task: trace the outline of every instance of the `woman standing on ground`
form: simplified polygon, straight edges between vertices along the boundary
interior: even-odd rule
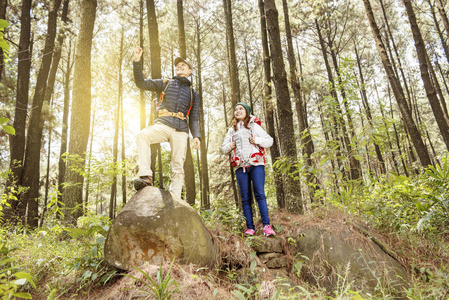
[[[255,117],[251,115],[251,109],[247,104],[239,102],[234,107],[234,118],[232,122],[232,126],[228,131],[224,141],[221,147],[222,152],[226,154],[231,152],[237,180],[241,196],[243,212],[246,219],[247,228],[244,234],[248,236],[253,236],[255,232],[251,207],[251,182],[253,187],[255,198],[258,204],[259,209],[263,225],[263,232],[265,236],[277,235],[270,226],[266,197],[264,192],[265,178],[265,172],[264,168],[265,160],[263,148],[269,148],[273,143],[273,139],[260,125],[260,121]]]

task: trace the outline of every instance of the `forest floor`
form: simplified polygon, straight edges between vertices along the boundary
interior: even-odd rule
[[[371,295],[362,291],[352,291],[350,284],[340,287],[337,292],[328,293],[324,289],[305,282],[292,273],[287,283],[284,279],[274,278],[271,274],[245,275],[238,269],[250,268],[252,250],[242,235],[228,230],[223,225],[218,225],[210,230],[220,245],[219,261],[213,271],[193,265],[179,265],[170,261],[157,265],[146,265],[140,270],[136,270],[123,274],[116,273],[107,283],[100,283],[99,278],[81,287],[73,275],[64,283],[60,282],[65,287],[63,293],[53,299],[154,299],[197,299],[394,299],[392,295]],[[412,287],[403,296],[407,299],[447,299],[449,290],[449,274],[448,269],[449,249],[440,245],[449,245],[448,237],[437,240],[427,239],[412,232],[392,233],[376,231],[376,237],[380,238],[406,267]],[[337,209],[330,209],[324,207],[302,216],[291,214],[284,211],[273,211],[270,216],[274,227],[278,233],[278,237],[288,238],[297,228],[297,224],[312,223],[325,226],[332,220],[340,223],[363,222],[357,218],[348,215]],[[34,299],[50,299],[44,291],[46,286],[55,286],[51,276],[38,281],[39,288],[32,293]],[[235,257],[232,263],[224,258]]]

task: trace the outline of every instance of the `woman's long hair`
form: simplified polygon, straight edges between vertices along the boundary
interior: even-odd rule
[[[251,119],[251,116],[247,114],[247,115],[243,121],[244,125],[244,127],[247,129],[251,129],[248,126],[249,123]],[[234,131],[237,131],[238,128],[237,127],[238,122],[236,118],[234,117],[232,121],[232,123]]]

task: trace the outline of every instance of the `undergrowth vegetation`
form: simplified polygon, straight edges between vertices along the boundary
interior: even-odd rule
[[[370,184],[350,183],[340,186],[339,190],[324,197],[324,204],[309,209],[308,213],[317,218],[333,218],[332,212],[339,211],[342,218],[358,218],[376,228],[407,266],[412,285],[403,295],[408,299],[447,299],[449,292],[449,165],[448,159],[443,159],[440,165],[413,177],[407,177],[391,174],[380,180],[371,179]],[[90,213],[79,219],[76,227],[63,225],[55,210],[49,209],[48,223],[33,231],[19,225],[0,228],[0,299],[28,298],[39,299],[88,299],[95,291],[111,288],[117,280],[126,278],[105,263],[103,248],[110,222],[108,218]],[[330,294],[319,287],[301,281],[301,271],[308,262],[308,257],[292,257],[290,277],[296,279],[288,282],[281,278],[266,280],[264,271],[257,267],[255,253],[250,246],[258,239],[244,239],[241,234],[244,220],[233,202],[222,199],[215,199],[212,210],[198,210],[220,247],[219,260],[214,271],[201,268],[189,270],[172,262],[151,269],[142,269],[128,275],[130,280],[127,287],[120,287],[122,292],[135,288],[140,290],[141,298],[149,296],[158,299],[178,299],[193,286],[188,280],[201,280],[204,290],[208,290],[210,298],[260,299],[265,291],[271,299],[387,299],[393,298],[381,285],[375,295],[352,289],[352,282],[346,280],[345,274],[341,274],[337,290]],[[273,224],[280,236],[284,236],[289,243],[297,242],[288,238],[288,226],[295,227],[295,221],[288,224],[277,223],[279,211],[271,210]],[[7,200],[7,194],[2,194],[3,205]]]

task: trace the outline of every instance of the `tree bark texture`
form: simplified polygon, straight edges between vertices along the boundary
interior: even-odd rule
[[[442,0],[436,0],[436,4],[438,8],[446,33],[446,34],[449,38],[449,20],[447,14],[445,10],[444,5]]]
[[[360,87],[362,103],[364,108],[367,119],[371,127],[373,128],[373,120],[367,94],[366,93],[364,76],[363,75],[360,58],[359,55],[356,43],[354,43],[354,49],[355,51],[357,64],[359,72],[360,80],[361,82]],[[375,150],[379,165],[380,173],[382,174],[386,174],[386,166],[379,146],[377,142],[374,140],[373,142]]]
[[[423,40],[420,29],[419,29],[414,11],[410,0],[403,0],[406,10],[410,24],[414,40],[420,67],[421,75],[428,99],[434,115],[447,149],[449,150],[449,124],[445,118],[445,114],[443,111],[436,93],[436,91],[431,79],[429,71],[427,52],[425,48],[424,40]]]
[[[283,6],[284,18],[287,41],[287,54],[290,70],[290,81],[293,91],[296,104],[296,109],[300,134],[301,140],[301,144],[303,148],[303,158],[307,167],[306,170],[307,174],[306,175],[311,202],[314,202],[314,197],[318,182],[316,176],[310,171],[312,167],[311,155],[313,154],[313,143],[310,131],[307,125],[303,101],[301,93],[301,88],[297,74],[296,61],[294,53],[290,23],[289,18],[288,5],[287,0],[282,0]]]
[[[45,120],[42,117],[42,109],[44,102],[48,76],[51,67],[51,63],[53,55],[54,45],[57,29],[57,14],[62,0],[52,0],[50,4],[48,15],[47,31],[44,48],[42,54],[42,61],[39,70],[36,82],[36,86],[30,116],[27,133],[24,164],[24,169],[21,182],[23,186],[29,187],[29,190],[20,196],[20,202],[27,205],[27,224],[34,228],[38,226],[38,204],[39,192],[40,170],[40,154],[43,126]]]
[[[195,175],[193,159],[192,155],[192,151],[190,147],[190,139],[189,137],[187,147],[186,158],[184,164],[184,171],[185,175],[184,179],[185,187],[185,198],[192,206],[195,202],[196,194]],[[178,0],[177,3],[178,25],[178,37],[180,52],[180,56],[185,59],[187,55],[186,50],[186,40],[184,27],[183,6],[183,0]]]
[[[140,95],[139,100],[140,123],[140,130],[144,129],[147,125],[146,118],[146,106],[145,91],[142,89],[140,89],[139,94]],[[139,3],[139,45],[143,50],[144,48],[144,0],[140,0]],[[141,58],[142,64],[143,66],[144,64],[144,58],[143,54]]]
[[[289,211],[301,214],[305,213],[304,211],[300,187],[300,182],[298,178],[294,178],[292,174],[296,174],[297,153],[294,130],[292,109],[290,100],[288,84],[283,57],[278,18],[278,12],[274,0],[265,0],[264,5],[268,31],[270,39],[270,50],[272,61],[274,83],[276,92],[278,115],[280,120],[282,120],[282,129],[278,129],[278,134],[282,157],[283,156],[287,159],[290,166],[290,170],[286,177],[286,184],[283,188],[286,193],[286,207]]]
[[[398,79],[395,75],[390,61],[387,55],[385,47],[381,37],[379,29],[375,20],[371,5],[369,0],[363,0],[365,8],[370,25],[382,63],[387,74],[388,79],[391,86],[403,119],[419,157],[421,164],[424,167],[431,165],[431,160],[428,152],[422,139],[422,137],[417,127],[412,118],[410,110],[408,106]]]
[[[203,96],[202,83],[202,79],[201,42],[201,37],[200,32],[201,28],[200,23],[200,19],[196,19],[196,24],[197,44],[196,51],[197,66],[198,89],[198,93],[200,102],[199,109],[199,125],[200,131],[202,138],[202,142],[200,146],[201,160],[201,197],[202,201],[201,206],[204,209],[210,209],[209,186],[208,164],[207,157],[207,148],[205,127],[204,110]]]
[[[97,0],[82,0],[81,21],[76,49],[73,82],[72,102],[70,128],[69,151],[69,155],[77,155],[82,158],[81,167],[84,167],[85,161],[85,153],[88,141],[90,125],[92,95],[91,94],[91,55],[93,32],[96,15]],[[74,161],[69,160],[67,164],[65,179],[70,185],[64,192],[63,201],[66,207],[65,216],[66,221],[73,223],[82,215],[82,196],[83,176],[71,169],[76,165]]]
[[[236,55],[234,35],[232,15],[232,8],[230,0],[223,0],[225,16],[226,24],[226,31],[228,44],[229,56],[228,58],[230,63],[231,94],[231,98],[232,108],[236,105],[236,103],[240,101],[240,91],[239,84],[238,67]]]
[[[21,180],[24,160],[25,146],[25,138],[26,120],[28,109],[29,88],[31,61],[31,12],[32,0],[22,0],[21,16],[20,39],[19,43],[18,54],[17,83],[15,110],[13,125],[15,129],[15,135],[10,135],[10,168],[12,172],[11,184],[21,185]],[[18,205],[18,201],[11,201],[11,210],[5,210],[5,219],[13,218],[12,213]],[[22,211],[22,217],[24,216]]]
[[[7,0],[0,0],[0,19],[6,20],[6,15],[7,7],[8,5]],[[0,48],[0,82],[2,82],[4,70],[4,55],[3,48]]]
[[[267,132],[273,139],[273,145],[269,148],[273,164],[280,156],[280,153],[276,134],[274,118],[275,101],[272,95],[271,78],[271,62],[269,50],[267,29],[264,2],[263,0],[258,1],[259,6],[260,18],[261,34],[264,75],[264,99],[265,115],[267,128]],[[275,186],[277,201],[279,208],[285,208],[285,197],[282,177],[275,175]],[[275,174],[277,169],[273,167]]]
[[[63,186],[66,168],[66,164],[63,158],[63,154],[67,152],[67,143],[68,123],[70,100],[70,81],[72,69],[71,55],[72,57],[71,51],[72,47],[70,41],[68,48],[67,60],[63,83],[64,91],[63,115],[62,120],[61,141],[58,168],[58,200],[62,202]]]
[[[182,58],[187,59],[186,42],[185,31],[184,27],[183,6],[183,0],[177,0],[177,5],[178,25],[178,36],[179,50],[179,54]]]

